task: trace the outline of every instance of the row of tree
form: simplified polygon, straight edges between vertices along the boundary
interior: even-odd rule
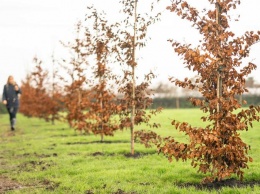
[[[27,76],[22,83],[22,91],[20,112],[27,116],[32,116],[42,118],[48,121],[50,120],[54,123],[55,119],[65,119],[74,129],[90,133],[99,134],[102,142],[105,135],[113,135],[115,131],[130,128],[131,134],[131,154],[134,154],[134,126],[143,123],[148,123],[149,119],[156,111],[152,111],[149,113],[145,110],[151,103],[150,93],[148,88],[154,75],[151,71],[141,80],[137,83],[136,70],[137,65],[136,54],[137,50],[142,48],[145,44],[146,40],[146,34],[148,27],[158,19],[159,15],[151,17],[146,14],[143,16],[137,12],[137,1],[129,1],[125,0],[120,3],[122,3],[124,19],[114,24],[108,23],[105,12],[99,12],[93,7],[87,7],[86,18],[82,21],[78,22],[76,26],[76,36],[74,40],[68,43],[61,43],[71,53],[62,59],[55,60],[53,56],[53,72],[44,69],[43,63],[37,56],[33,60],[35,67]],[[113,73],[111,66],[117,69],[117,74]]]
[[[53,73],[52,80],[59,78],[59,82],[52,81],[52,86],[48,86],[43,82],[48,82],[47,72],[42,69],[40,60],[35,59],[36,71],[29,74],[23,84],[22,106],[20,111],[29,116],[36,116],[48,119],[55,120],[61,109],[66,111],[65,117],[71,126],[78,130],[100,134],[102,139],[104,135],[111,135],[118,129],[130,128],[131,134],[131,153],[134,154],[134,141],[135,137],[147,146],[155,145],[171,162],[173,158],[177,160],[190,160],[193,167],[198,167],[200,172],[211,175],[204,180],[207,181],[221,180],[234,174],[243,179],[243,169],[248,167],[247,163],[253,159],[248,156],[249,146],[241,139],[239,131],[248,129],[254,120],[259,120],[258,114],[260,110],[260,106],[251,106],[247,109],[243,109],[233,112],[242,106],[236,96],[246,93],[245,78],[257,65],[250,63],[241,68],[242,59],[249,56],[250,47],[259,41],[259,32],[246,32],[242,37],[236,37],[229,27],[229,11],[240,4],[240,0],[207,0],[212,6],[207,10],[200,12],[184,0],[172,0],[168,10],[191,22],[192,26],[198,30],[202,37],[198,46],[194,47],[190,44],[183,43],[173,40],[169,40],[176,53],[181,56],[187,68],[198,73],[198,77],[194,80],[187,78],[180,80],[171,78],[171,82],[180,87],[199,91],[202,98],[190,97],[189,101],[208,115],[201,118],[202,122],[211,123],[205,127],[194,127],[186,122],[172,121],[172,125],[178,130],[187,135],[188,143],[178,142],[172,137],[162,137],[153,131],[144,130],[135,132],[134,127],[139,124],[149,122],[150,116],[145,110],[151,103],[149,85],[154,76],[152,72],[146,75],[144,80],[137,84],[136,71],[138,64],[136,58],[136,52],[145,45],[146,32],[149,26],[158,20],[159,13],[154,18],[150,15],[143,16],[137,12],[138,0],[122,0],[122,11],[126,16],[124,20],[118,23],[109,24],[104,14],[89,6],[85,21],[92,25],[86,25],[82,22],[77,25],[77,36],[74,42],[65,45],[72,54],[69,59],[63,59],[60,64],[68,75]],[[115,75],[108,64],[113,64],[122,73]],[[91,64],[91,57],[96,62]],[[121,98],[115,98],[120,94]],[[151,115],[157,113],[152,111]]]

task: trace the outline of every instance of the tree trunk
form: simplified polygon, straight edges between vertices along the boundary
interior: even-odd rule
[[[219,100],[222,96],[222,74],[221,76],[222,72],[222,65],[218,67],[217,85],[217,99]],[[221,8],[218,2],[214,5],[216,5],[216,20],[217,24],[220,24],[221,26],[220,17]],[[218,113],[221,112],[221,106],[219,102],[217,104],[217,111]],[[219,119],[217,122],[217,127],[219,127]]]
[[[131,120],[131,126],[130,130],[131,134],[131,155],[134,155],[134,135],[135,117],[136,108],[135,101],[135,85],[136,87],[135,78],[135,67],[136,63],[135,58],[135,51],[136,35],[137,11],[137,0],[135,0],[135,2],[134,7],[135,5],[134,12],[134,32],[132,44],[133,49],[132,56],[132,103]]]
[[[176,109],[179,109],[180,107],[180,102],[179,97],[176,97]]]

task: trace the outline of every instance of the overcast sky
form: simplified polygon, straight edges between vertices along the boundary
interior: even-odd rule
[[[30,71],[32,67],[32,58],[36,55],[42,60],[47,68],[51,68],[51,57],[52,53],[59,53],[62,48],[59,43],[60,40],[66,42],[71,40],[74,36],[73,30],[77,21],[84,18],[86,7],[93,4],[99,9],[103,9],[111,18],[117,18],[119,6],[118,0],[0,0],[0,91],[2,91],[3,86],[6,82],[8,75],[13,75],[18,83],[25,78],[26,72]],[[158,73],[157,82],[166,81],[169,76],[180,78],[193,75],[189,71],[183,68],[177,56],[174,55],[167,39],[172,38],[187,42],[193,42],[200,36],[190,27],[190,23],[184,21],[178,18],[175,14],[164,11],[164,15],[161,22],[152,27],[149,35],[152,39],[147,48],[142,51],[142,59],[140,59],[140,72],[151,69]],[[242,35],[247,30],[260,30],[260,23],[259,0],[241,0],[241,4],[233,14],[240,15],[240,22],[231,23],[232,30],[238,35]],[[260,65],[260,44],[252,46],[250,58],[248,60]],[[208,0],[190,0],[190,2],[195,3],[201,8],[207,5]],[[260,83],[260,67],[251,74]],[[165,5],[170,4],[170,0],[163,0]]]

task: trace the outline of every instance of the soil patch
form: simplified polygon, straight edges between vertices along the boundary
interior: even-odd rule
[[[69,137],[69,135],[66,135],[63,134],[59,135],[53,135],[50,137]]]
[[[19,157],[26,157],[33,156],[39,158],[45,158],[52,157],[56,157],[59,155],[57,153],[49,154],[39,154],[35,152],[33,153],[25,153],[21,155],[16,155]]]
[[[95,156],[103,156],[105,154],[101,152],[95,152],[90,155]]]
[[[69,156],[75,156],[80,155],[80,153],[68,153]]]
[[[152,153],[136,153],[133,155],[130,153],[120,153],[123,155],[127,158],[132,158],[136,159],[141,158],[147,155],[152,155],[150,154],[158,153],[156,152]],[[94,152],[87,155],[90,156],[95,156],[93,157],[100,156],[114,156],[118,154],[112,153],[108,153],[98,152]]]
[[[21,189],[32,188],[45,188],[47,190],[54,191],[58,186],[59,188],[60,183],[56,183],[52,181],[50,181],[46,179],[42,181],[28,185],[23,185],[19,183],[16,181],[12,180],[7,177],[3,176],[0,175],[0,194],[3,194],[8,191]]]
[[[141,158],[144,156],[151,155],[156,153],[158,152],[148,153],[139,153],[137,152],[132,155],[131,153],[129,153],[123,155],[127,158],[132,158],[136,159]]]
[[[183,188],[184,187],[194,187],[199,190],[219,190],[223,188],[223,187],[238,188],[248,187],[249,186],[253,188],[256,185],[260,186],[260,180],[253,181],[249,181],[245,182],[246,181],[240,181],[233,178],[229,179],[228,179],[220,181],[215,181],[211,183],[195,184],[191,183],[175,184],[178,186]]]
[[[17,182],[8,178],[9,177],[1,176],[0,177],[0,193],[5,193],[7,191],[19,189],[21,189],[23,186]]]
[[[19,171],[25,171],[29,172],[37,170],[39,171],[43,171],[46,170],[52,166],[53,166],[56,164],[52,161],[47,162],[43,161],[27,161],[29,162],[25,162],[19,165],[18,166]]]
[[[125,141],[120,140],[116,141],[98,141],[84,142],[68,142],[63,144],[67,145],[71,145],[86,144],[96,144],[94,143],[103,144],[107,144],[122,143],[128,143],[128,141]]]
[[[116,190],[118,191],[111,193],[114,194],[137,194],[137,193],[133,191],[134,192],[126,192],[120,189]]]
[[[119,188],[116,192],[112,192],[112,194],[137,194],[137,193],[133,191],[134,192],[126,192],[120,189]],[[91,190],[87,190],[86,189],[85,194],[93,194],[95,193]]]
[[[54,191],[58,186],[59,188],[60,183],[57,183],[46,179],[42,181],[41,180],[40,185],[41,185],[47,189],[48,190]]]
[[[84,194],[93,194],[95,193],[91,190],[86,190]]]

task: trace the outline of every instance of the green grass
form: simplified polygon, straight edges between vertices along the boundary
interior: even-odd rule
[[[200,183],[205,175],[197,173],[197,169],[192,168],[189,161],[185,162],[178,162],[174,161],[171,163],[162,155],[158,155],[155,148],[146,148],[138,143],[135,144],[135,152],[141,154],[141,157],[135,158],[130,158],[125,156],[130,152],[130,132],[126,130],[117,132],[114,137],[105,137],[105,143],[99,143],[100,137],[93,135],[82,135],[70,128],[64,123],[59,123],[52,125],[41,120],[33,118],[26,118],[19,114],[18,117],[17,129],[14,133],[10,131],[7,115],[0,115],[0,177],[7,177],[23,185],[20,189],[12,190],[5,193],[94,193],[100,194],[126,192],[124,193],[153,194],[161,193],[170,194],[198,193],[205,194],[210,192],[206,190],[199,190],[193,187],[180,187],[179,184],[194,183]],[[160,129],[155,129],[158,133],[164,136],[174,136],[184,141],[187,139],[181,133],[175,130],[171,124],[171,119],[176,119],[180,121],[186,121],[195,126],[201,126],[206,125],[199,120],[202,114],[199,110],[193,109],[187,109],[183,110],[165,110],[156,117],[152,118],[154,122],[160,122],[162,126]],[[254,160],[245,171],[244,181],[260,181],[260,150],[259,146],[260,140],[260,124],[255,121],[254,128],[246,132],[241,133],[243,140],[251,145],[251,150],[249,154]],[[211,193],[260,193],[260,187],[256,185],[255,187],[233,188],[225,187],[220,190],[211,191]],[[143,126],[137,126],[138,129],[146,128]]]

